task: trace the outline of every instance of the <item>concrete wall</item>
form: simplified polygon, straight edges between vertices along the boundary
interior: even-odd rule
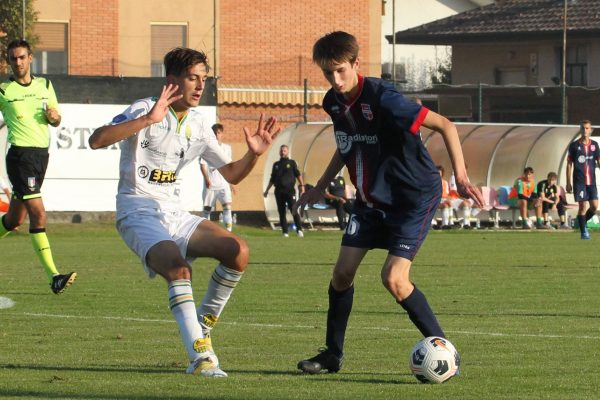
[[[560,61],[557,50],[562,47],[562,39],[555,41],[529,41],[525,43],[513,42],[503,42],[480,44],[454,44],[452,52],[452,83],[457,85],[464,84],[475,84],[479,82],[490,84],[495,84],[495,71],[500,68],[524,68],[527,72],[526,84],[534,86],[551,86],[555,85],[551,78],[556,77],[560,78]],[[588,86],[595,87],[600,86],[600,74],[596,72],[600,69],[600,39],[583,40],[578,38],[567,42],[571,45],[588,45]],[[532,56],[536,58],[537,71],[533,67]]]
[[[214,59],[213,0],[197,0],[193,1],[185,0],[155,1],[147,0],[120,0],[119,5],[118,17],[119,33],[119,71],[122,76],[151,76],[150,66],[151,62],[150,55],[150,32],[152,23],[163,23],[186,24],[188,29],[187,46],[206,52],[210,59]]]

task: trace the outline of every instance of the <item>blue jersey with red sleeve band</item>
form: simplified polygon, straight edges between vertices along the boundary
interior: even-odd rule
[[[424,196],[438,195],[442,191],[439,174],[421,139],[419,129],[429,110],[422,106],[407,99],[390,84],[381,79],[359,76],[358,91],[354,98],[346,100],[332,89],[327,92],[323,101],[323,108],[330,116],[333,122],[337,149],[347,168],[352,182],[357,190],[357,199],[372,207],[405,207],[419,203]]]
[[[588,144],[584,145],[580,140],[570,143],[568,150],[568,160],[573,162],[573,184],[578,184],[587,186],[596,184],[595,173],[596,164],[600,159],[600,149],[597,142],[591,139]]]

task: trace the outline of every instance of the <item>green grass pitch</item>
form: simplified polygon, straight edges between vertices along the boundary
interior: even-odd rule
[[[324,341],[328,282],[339,245],[339,231],[308,231],[302,240],[293,235],[286,239],[271,230],[237,226],[235,231],[249,242],[252,262],[213,333],[213,344],[229,379],[211,380],[184,374],[187,358],[168,307],[166,285],[162,279],[148,280],[135,256],[123,245],[112,224],[86,223],[75,225],[50,224],[48,232],[57,264],[63,272],[75,270],[80,274],[76,283],[59,297],[51,293],[25,233],[14,234],[0,241],[0,295],[17,303],[11,308],[0,309],[0,399],[13,399],[399,399],[600,399],[600,272],[598,252],[599,232],[592,232],[592,241],[581,241],[577,232],[431,232],[413,265],[412,278],[428,298],[448,336],[462,354],[461,376],[441,385],[420,385],[408,370],[408,353],[421,336],[380,283],[380,271],[386,252],[370,251],[357,274],[354,307],[347,334],[345,363],[341,373],[306,377],[295,370],[298,360],[315,354]],[[194,265],[194,291],[199,302],[215,262],[200,258]]]

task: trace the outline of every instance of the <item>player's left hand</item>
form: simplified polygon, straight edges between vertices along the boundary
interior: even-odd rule
[[[478,208],[482,208],[485,202],[480,190],[475,185],[471,184],[468,180],[462,181],[457,179],[456,182],[458,192],[461,198],[468,198],[473,200],[475,204]]]
[[[246,126],[243,129],[248,147],[255,155],[259,156],[265,152],[282,129],[277,124],[276,118],[272,117],[265,122],[264,121],[264,114],[261,112],[256,132],[253,135]]]
[[[48,108],[45,110],[45,114],[46,118],[51,125],[60,122],[61,117],[57,109],[55,108]]]

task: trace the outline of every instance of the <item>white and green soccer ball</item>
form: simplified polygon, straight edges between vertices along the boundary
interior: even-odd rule
[[[460,355],[452,343],[448,339],[432,336],[423,339],[418,342],[411,351],[409,363],[410,368],[414,376],[422,383],[430,383],[435,384],[444,382],[456,375],[460,365]]]

